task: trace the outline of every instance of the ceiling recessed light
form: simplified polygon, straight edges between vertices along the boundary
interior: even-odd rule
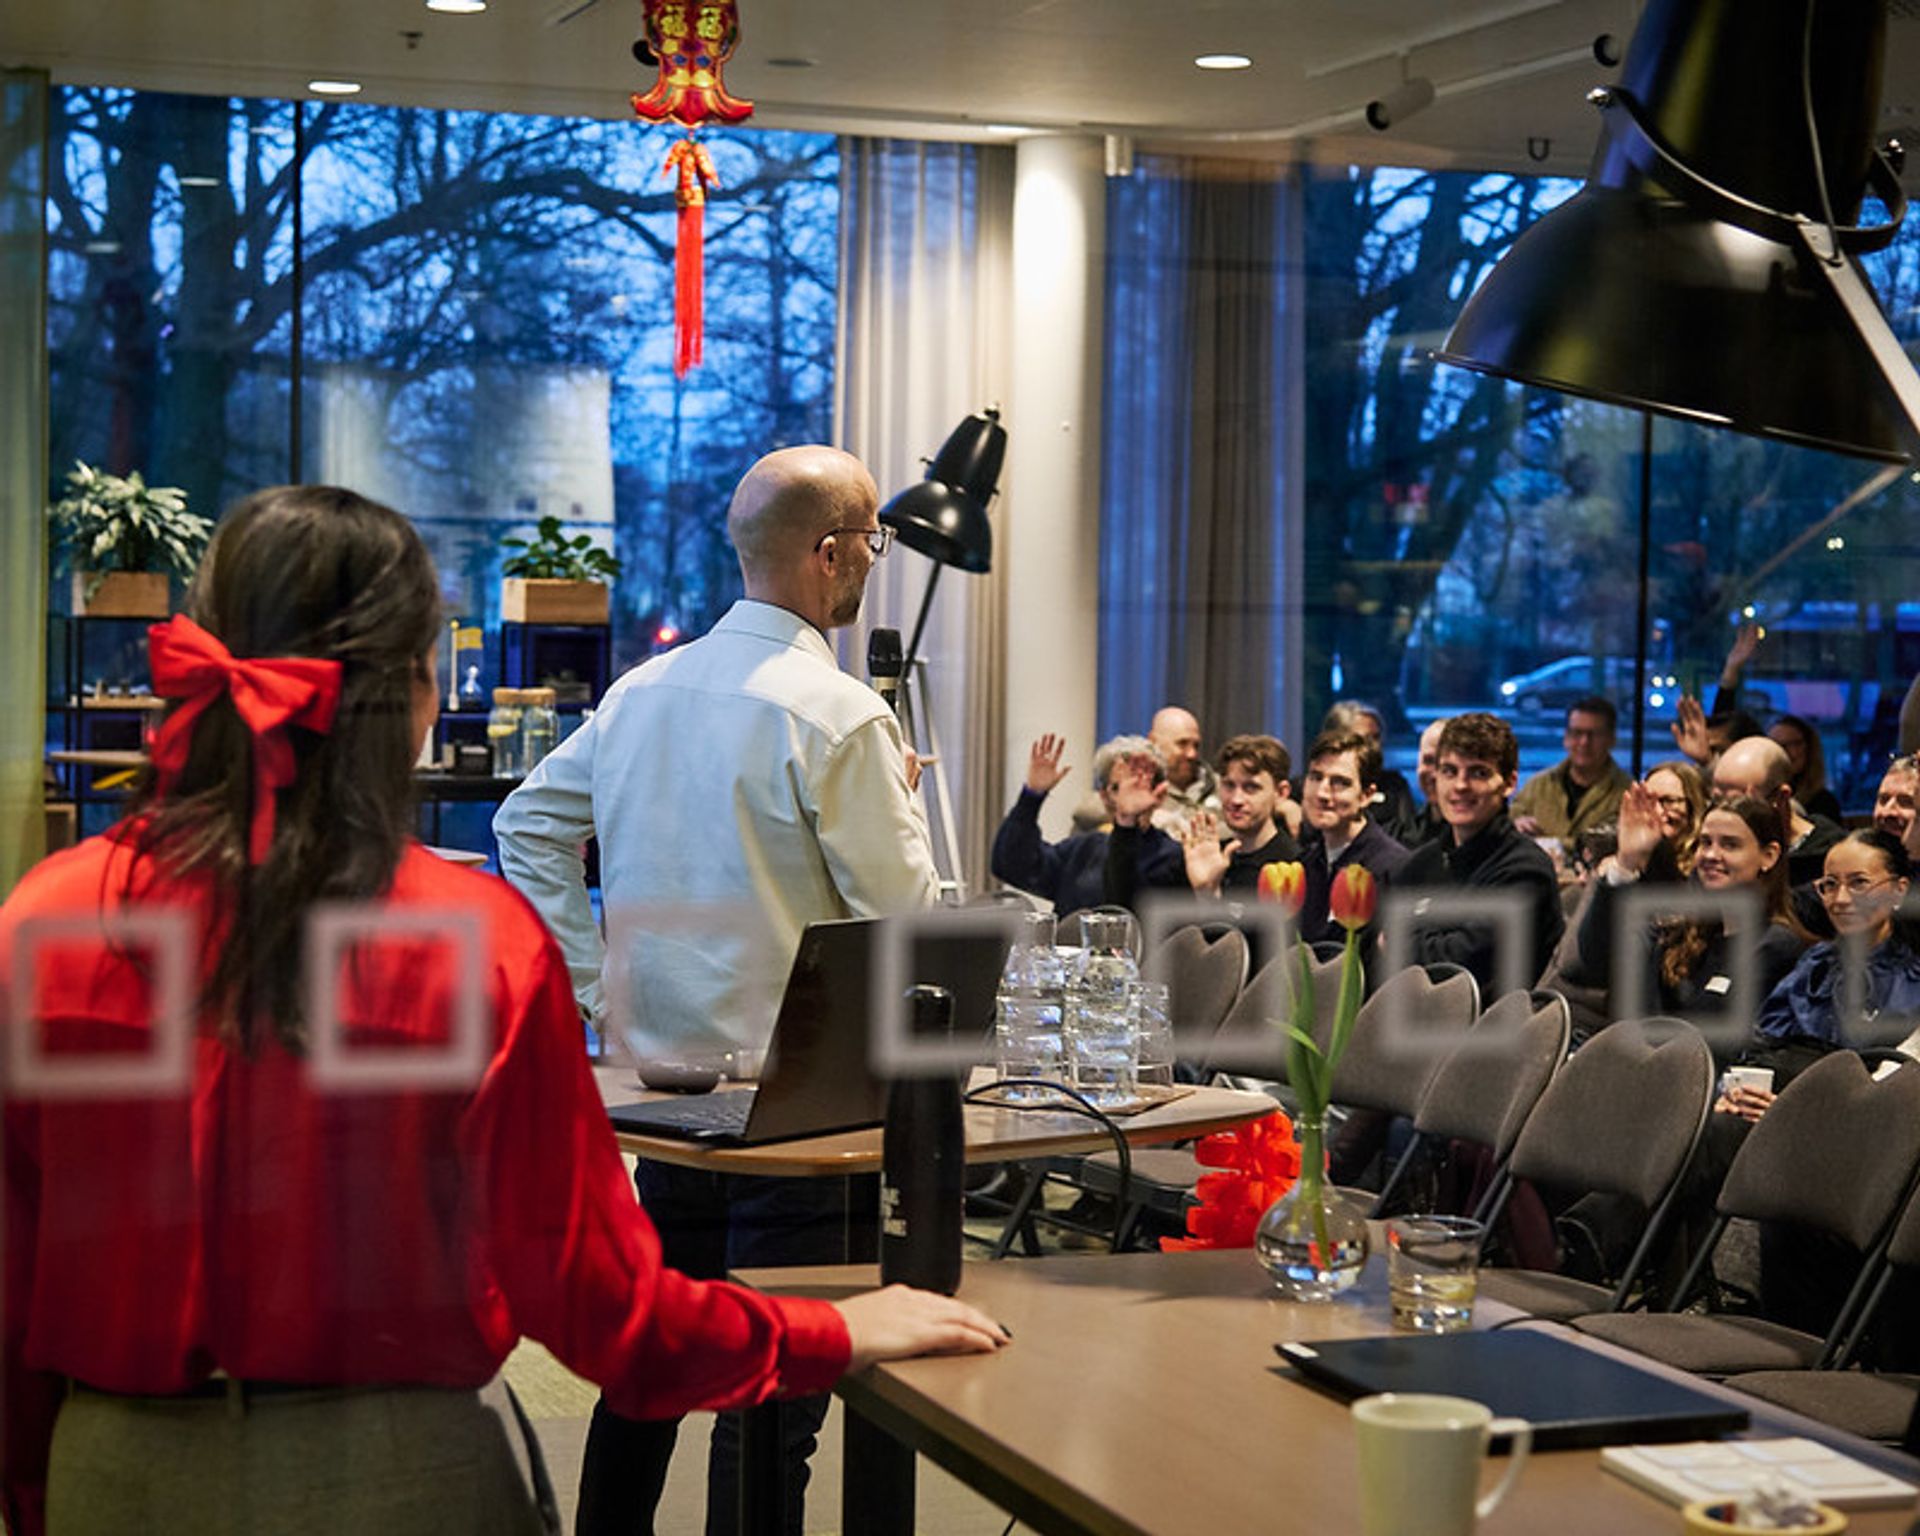
[[[487,9],[487,0],[425,0],[426,6],[429,10],[444,14],[464,15],[482,13]]]
[[[1024,133],[1030,130],[1021,125],[1002,123],[988,123],[983,125],[983,130],[988,133],[998,135],[1016,135]]]
[[[1193,62],[1199,68],[1211,70],[1238,70],[1250,67],[1252,62],[1248,56],[1230,53],[1216,53],[1197,56]]]
[[[805,69],[815,67],[818,61],[814,58],[803,56],[776,56],[767,58],[764,62],[770,67],[785,69]]]
[[[219,178],[208,175],[180,175],[178,179],[178,185],[182,188],[214,188],[220,185]]]
[[[119,242],[110,240],[95,240],[86,242],[82,248],[84,253],[90,255],[110,255],[118,253],[121,247]]]
[[[314,94],[330,96],[349,96],[359,94],[363,88],[360,82],[341,80],[315,79],[308,82],[307,89]]]

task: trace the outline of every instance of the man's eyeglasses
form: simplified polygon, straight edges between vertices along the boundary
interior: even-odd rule
[[[1832,899],[1844,890],[1848,895],[1856,899],[1863,897],[1879,887],[1892,883],[1892,877],[1870,879],[1864,876],[1854,876],[1843,880],[1837,877],[1825,876],[1813,882],[1813,888],[1823,901]]]
[[[827,538],[845,534],[858,535],[863,538],[875,559],[886,557],[894,539],[896,530],[888,526],[866,527],[847,526],[828,529],[816,542],[814,549],[818,550]]]

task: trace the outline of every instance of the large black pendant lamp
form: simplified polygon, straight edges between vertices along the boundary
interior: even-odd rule
[[[1649,0],[1629,47],[1619,84],[1591,93],[1604,118],[1586,188],[1524,232],[1470,299],[1437,357],[1442,361],[1596,399],[1857,455],[1902,462],[1920,454],[1920,383],[1859,271],[1857,256],[1890,243],[1906,211],[1895,168],[1874,144],[1883,69],[1885,0]],[[1866,228],[1855,224],[1869,188],[1887,205],[1885,221]]]

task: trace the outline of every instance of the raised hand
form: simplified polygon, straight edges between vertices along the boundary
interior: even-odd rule
[[[1109,797],[1115,823],[1119,826],[1141,826],[1166,798],[1169,786],[1163,777],[1157,784],[1154,780],[1152,766],[1142,759],[1134,758],[1115,765],[1110,774],[1111,792]]]
[[[1217,820],[1211,812],[1200,809],[1189,818],[1181,834],[1186,870],[1190,886],[1198,894],[1213,894],[1220,890],[1232,856],[1242,847],[1238,839],[1222,845]]]
[[[1063,764],[1064,738],[1049,732],[1034,742],[1030,750],[1029,764],[1026,779],[1026,787],[1036,795],[1045,796],[1065,778],[1070,766]]]
[[[1756,650],[1761,638],[1761,627],[1756,621],[1744,621],[1737,627],[1736,634],[1728,653],[1720,677],[1721,686],[1736,687],[1745,666]]]
[[[1644,783],[1633,783],[1623,793],[1617,820],[1617,850],[1615,856],[1618,867],[1636,875],[1643,873],[1663,835],[1658,799]]]
[[[1704,766],[1711,758],[1712,752],[1707,728],[1706,713],[1697,697],[1683,694],[1676,705],[1677,717],[1671,728],[1676,747],[1683,755]]]

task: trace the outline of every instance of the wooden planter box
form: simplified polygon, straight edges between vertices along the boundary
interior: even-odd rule
[[[72,604],[74,613],[91,617],[167,619],[170,612],[169,576],[163,572],[110,572],[102,576],[97,573],[77,572],[72,575]],[[93,588],[92,597],[88,597],[89,588]]]
[[[504,578],[502,582],[502,617],[504,621],[537,624],[605,625],[609,623],[610,589],[604,582],[517,578]]]

